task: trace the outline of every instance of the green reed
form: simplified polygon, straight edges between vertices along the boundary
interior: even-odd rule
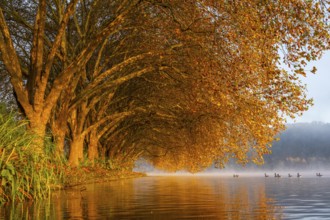
[[[18,120],[16,114],[7,112],[0,108],[0,191],[0,204],[11,201],[11,202],[20,201],[27,199],[32,200],[49,197],[51,188],[58,184],[62,175],[62,167],[64,166],[61,159],[55,156],[54,147],[50,141],[46,141],[46,147],[45,152],[41,155],[35,151],[34,152],[35,135],[29,132],[27,129],[28,122],[24,120]]]

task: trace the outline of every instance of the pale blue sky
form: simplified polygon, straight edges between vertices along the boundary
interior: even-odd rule
[[[308,97],[314,99],[314,105],[310,107],[308,111],[304,113],[304,115],[295,119],[295,122],[307,122],[318,121],[330,123],[330,50],[323,55],[321,60],[311,63],[311,66],[315,65],[318,70],[316,74],[308,74],[307,77],[302,79],[302,83],[307,84],[307,91]],[[292,123],[294,121],[290,120],[288,122]]]

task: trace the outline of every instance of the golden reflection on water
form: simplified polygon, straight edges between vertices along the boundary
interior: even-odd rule
[[[94,184],[88,185],[86,191],[78,187],[75,189],[54,193],[53,197],[49,201],[27,205],[13,206],[15,210],[0,210],[0,217],[7,219],[18,219],[22,218],[35,219],[153,219],[178,219],[182,218],[189,219],[193,218],[206,219],[282,219],[282,207],[276,206],[273,199],[267,197],[265,187],[265,181],[261,180],[238,178],[206,177],[177,177],[149,177],[111,182],[102,184]]]

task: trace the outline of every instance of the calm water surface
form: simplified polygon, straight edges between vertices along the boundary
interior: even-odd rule
[[[31,204],[20,204],[13,206],[8,206],[0,209],[0,219],[330,219],[330,178],[323,177],[289,178],[265,178],[260,175],[255,177],[242,176],[238,178],[218,176],[180,176],[148,177],[118,181],[108,183],[87,185],[86,190],[80,188],[57,193],[49,200]]]

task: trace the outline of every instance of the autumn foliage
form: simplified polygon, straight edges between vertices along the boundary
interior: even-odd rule
[[[139,157],[145,158],[157,167],[169,170],[185,169],[193,172],[201,170],[213,164],[221,167],[232,157],[242,164],[249,162],[262,163],[264,154],[269,153],[271,144],[277,133],[284,129],[285,118],[302,114],[313,102],[306,98],[304,85],[299,81],[299,77],[315,71],[306,69],[307,62],[321,58],[323,51],[329,48],[329,6],[327,1],[283,0],[244,0],[238,1],[216,0],[182,0],[102,1],[95,0],[49,1],[42,0],[32,3],[21,0],[0,2],[0,42],[1,64],[9,76],[22,112],[30,122],[30,129],[40,136],[37,149],[42,150],[42,140],[49,130],[61,155],[69,150],[68,158],[71,165],[75,167],[87,159],[93,164],[97,161],[105,161],[113,167],[123,164],[131,168]]]

